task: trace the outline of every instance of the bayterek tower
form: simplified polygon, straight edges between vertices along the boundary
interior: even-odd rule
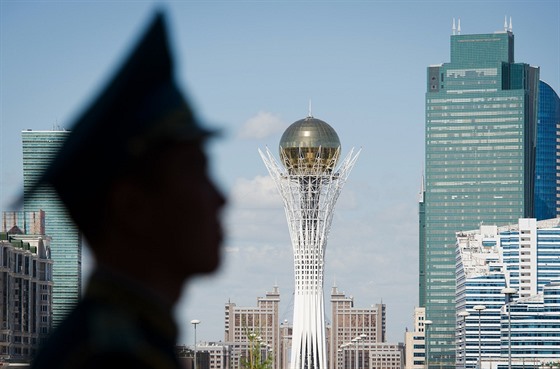
[[[352,150],[337,168],[341,151],[340,140],[335,130],[327,123],[310,115],[305,118],[297,121],[288,127],[281,138],[279,146],[280,164],[268,149],[264,152],[258,150],[283,199],[293,249],[295,284],[291,363],[291,369],[327,369],[327,359],[323,292],[324,276],[324,256],[335,204],[345,182],[359,155]]]

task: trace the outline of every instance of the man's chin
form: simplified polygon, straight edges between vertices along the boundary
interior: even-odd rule
[[[204,260],[200,260],[200,262],[196,262],[195,266],[191,272],[196,275],[210,274],[218,271],[221,265],[221,256],[217,256],[211,259],[209,258]]]

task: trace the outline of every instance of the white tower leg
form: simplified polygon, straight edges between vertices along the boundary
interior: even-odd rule
[[[323,294],[324,254],[333,214],[334,206],[345,182],[359,155],[352,150],[344,160],[338,169],[330,172],[323,171],[324,164],[318,156],[316,166],[302,174],[295,174],[282,167],[267,148],[266,153],[259,152],[284,201],[284,206],[293,247],[295,284],[292,342],[291,369],[327,369],[327,360]]]

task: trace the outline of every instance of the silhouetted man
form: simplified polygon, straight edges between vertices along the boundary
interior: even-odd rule
[[[219,264],[222,236],[219,219],[219,213],[225,201],[208,176],[204,142],[213,133],[198,124],[173,78],[172,60],[168,46],[163,16],[158,14],[134,50],[103,91],[77,121],[64,145],[33,191],[40,191],[42,186],[52,186],[57,192],[91,247],[97,265],[82,300],[75,309],[53,333],[34,361],[34,368],[176,368],[180,367],[174,352],[177,330],[172,317],[172,307],[178,299],[184,283],[191,275],[213,272]]]

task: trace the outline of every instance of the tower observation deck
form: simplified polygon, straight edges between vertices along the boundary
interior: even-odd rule
[[[291,124],[282,135],[279,146],[280,164],[269,150],[259,152],[282,197],[293,249],[295,285],[291,364],[291,369],[327,369],[327,360],[323,291],[324,279],[324,255],[335,204],[345,182],[359,155],[352,150],[337,168],[341,149],[340,141],[336,132],[328,123],[310,116]]]

